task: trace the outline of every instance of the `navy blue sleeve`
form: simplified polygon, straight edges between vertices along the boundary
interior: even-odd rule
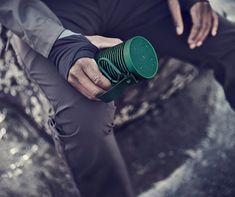
[[[60,74],[67,80],[69,72],[69,71],[72,66],[78,59],[86,57],[89,58],[94,58],[98,50],[98,48],[91,43],[86,37],[80,34],[78,35],[73,35],[62,38],[57,40],[51,50],[48,59],[53,62]]]

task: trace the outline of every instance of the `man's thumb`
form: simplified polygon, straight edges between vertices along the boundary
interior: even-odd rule
[[[86,36],[87,39],[94,45],[98,48],[99,48],[99,49],[112,47],[121,43],[122,43],[122,40],[121,40],[117,38],[111,38],[100,36]]]
[[[176,31],[178,35],[181,35],[183,33],[184,29],[183,21],[181,11],[180,5],[178,0],[168,0],[168,4],[169,6],[170,12],[174,21],[176,27]]]

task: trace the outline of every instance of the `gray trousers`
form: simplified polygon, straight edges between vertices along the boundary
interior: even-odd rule
[[[30,76],[41,88],[54,108],[55,112],[54,120],[49,121],[53,128],[56,145],[59,152],[65,160],[74,178],[76,184],[79,189],[82,196],[87,197],[131,197],[135,196],[133,192],[126,168],[113,134],[113,119],[115,108],[113,103],[106,104],[101,102],[97,102],[91,101],[85,98],[60,76],[58,72],[55,68],[47,59],[36,53],[27,45],[21,41],[15,36],[12,41],[19,58],[23,63],[25,70]],[[181,36],[176,35],[174,26],[165,0],[146,0],[106,1],[101,5],[97,5],[97,1],[88,0],[90,1],[79,1],[77,9],[75,4],[71,4],[71,9],[66,9],[66,6],[60,6],[62,1],[54,2],[56,1],[45,1],[48,5],[59,17],[66,28],[89,35],[99,34],[104,36],[117,37],[125,40],[137,35],[141,35],[146,37],[153,43],[158,53],[165,54],[190,62],[196,65],[201,65],[212,68],[215,71],[216,77],[223,86],[228,100],[233,107],[235,107],[234,85],[235,77],[235,25],[220,16],[220,24],[218,34],[215,38],[209,37],[203,45],[203,46],[194,50],[190,50],[186,42],[190,30],[191,24],[190,16],[186,13],[184,14],[185,28],[185,33]],[[85,6],[87,2],[90,6]],[[103,16],[98,17],[99,13]],[[78,17],[73,19],[74,16]]]

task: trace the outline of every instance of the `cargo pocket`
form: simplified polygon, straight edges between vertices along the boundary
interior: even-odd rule
[[[55,122],[53,118],[51,116],[48,121],[48,124],[51,131],[52,136],[55,146],[58,156],[62,159],[65,159],[64,150],[64,145],[62,141],[60,140],[59,135],[59,131],[57,130]]]
[[[50,128],[52,132],[52,136],[55,146],[57,152],[60,158],[65,159],[66,161],[65,150],[65,145],[71,143],[73,138],[79,133],[79,129],[77,129],[74,133],[70,134],[60,134],[62,133],[59,128],[58,128],[56,124],[55,119],[53,116],[50,116],[48,122],[49,128]]]

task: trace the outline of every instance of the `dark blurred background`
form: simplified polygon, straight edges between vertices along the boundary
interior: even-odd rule
[[[235,114],[226,101],[222,89],[214,79],[211,71],[196,68],[191,65],[169,57],[163,57],[160,62],[160,74],[153,80],[131,89],[117,103],[118,108],[115,120],[115,130],[117,139],[128,166],[134,187],[142,197],[235,197]],[[24,72],[18,65],[13,51],[7,40],[10,33],[0,26],[0,138],[0,197],[12,197],[16,196],[29,197],[74,197],[75,193],[71,179],[63,163],[56,155],[47,122],[48,116],[53,113],[45,97],[36,84],[27,77]],[[230,20],[235,21],[235,0],[213,0],[213,6],[222,14]]]

